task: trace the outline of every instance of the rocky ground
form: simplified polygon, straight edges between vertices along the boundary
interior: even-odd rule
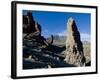
[[[69,64],[64,61],[65,57],[64,52],[66,50],[65,46],[65,42],[63,39],[63,42],[61,38],[60,40],[58,39],[59,40],[54,39],[54,41],[52,45],[50,44],[49,46],[44,48],[43,46],[34,39],[32,40],[24,40],[23,43],[23,69],[30,69],[45,68],[52,68],[67,67],[75,67],[75,65]],[[91,61],[90,54],[90,43],[88,42],[83,42],[84,52],[84,54],[86,58],[86,62],[89,63]]]

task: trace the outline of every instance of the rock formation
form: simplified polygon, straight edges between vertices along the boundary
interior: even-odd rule
[[[50,68],[65,67],[73,67],[74,65],[69,64],[63,61],[64,58],[66,57],[62,57],[64,56],[60,54],[64,49],[65,51],[65,47],[60,47],[52,44],[53,42],[53,38],[52,34],[50,39],[50,36],[48,40],[45,38],[43,37],[45,36],[41,36],[41,26],[38,22],[33,19],[32,13],[28,13],[27,15],[23,15],[23,69],[27,69],[42,68]]]
[[[80,38],[80,32],[78,30],[74,19],[72,17],[70,18],[69,19],[67,23],[67,34],[66,47],[66,56],[64,60],[65,61],[68,63],[73,64],[77,66],[83,66],[85,62],[85,59],[83,49],[83,45]]]
[[[43,44],[41,45],[48,46],[50,42],[51,45],[53,42],[53,36],[50,37],[52,38],[51,41],[47,42],[45,38],[42,36],[41,35],[41,26],[36,20],[35,22],[33,15],[32,17],[32,12],[28,12],[27,15],[23,15],[23,39],[36,39],[37,43],[38,42]]]
[[[85,59],[83,49],[83,45],[80,39],[80,34],[78,30],[74,20],[72,19],[74,18],[70,18],[68,21],[67,26],[67,30],[68,36],[67,34],[67,41],[66,38],[66,37],[52,36],[51,34],[51,37],[45,38],[45,37],[41,35],[41,30],[42,26],[36,21],[34,19],[31,12],[26,15],[23,15],[23,69],[27,69],[42,68],[53,68],[68,67],[83,66],[85,62]],[[66,48],[65,45],[65,39],[66,40]]]

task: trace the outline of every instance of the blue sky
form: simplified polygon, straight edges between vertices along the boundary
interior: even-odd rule
[[[32,11],[32,15],[33,15],[35,21],[37,21],[40,25],[41,23],[42,29],[42,35],[45,37],[47,37],[51,35],[51,34],[56,35],[65,36],[63,35],[67,36],[66,35],[67,22],[70,17],[73,17],[75,21],[79,31],[81,35],[81,39],[83,39],[90,40],[90,36],[91,32],[90,34],[91,30],[90,32],[91,28],[91,24],[90,26],[91,22],[90,24],[91,16],[91,15],[87,13],[78,13],[64,12],[54,12],[40,11]],[[23,14],[26,14],[27,11],[23,11]]]

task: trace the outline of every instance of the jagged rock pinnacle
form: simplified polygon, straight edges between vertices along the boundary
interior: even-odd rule
[[[80,32],[78,30],[74,19],[72,17],[68,19],[67,26],[67,33],[66,46],[66,56],[65,61],[71,63],[69,64],[73,64],[77,66],[83,66],[84,62],[85,64],[85,59],[83,49],[83,45],[80,38]]]

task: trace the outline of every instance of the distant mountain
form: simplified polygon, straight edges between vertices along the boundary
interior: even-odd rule
[[[56,45],[65,45],[66,41],[66,36],[64,36],[54,35],[53,38],[53,44]],[[49,38],[51,37],[47,38],[48,42],[51,38]]]
[[[63,36],[55,35],[54,34],[53,39],[54,37],[53,44],[60,45],[65,45],[66,43],[66,38],[67,40],[66,36]],[[84,41],[83,39],[82,43],[83,41],[83,45],[90,45],[90,42],[88,41]],[[47,40],[49,41],[51,38],[52,37],[48,37]]]

